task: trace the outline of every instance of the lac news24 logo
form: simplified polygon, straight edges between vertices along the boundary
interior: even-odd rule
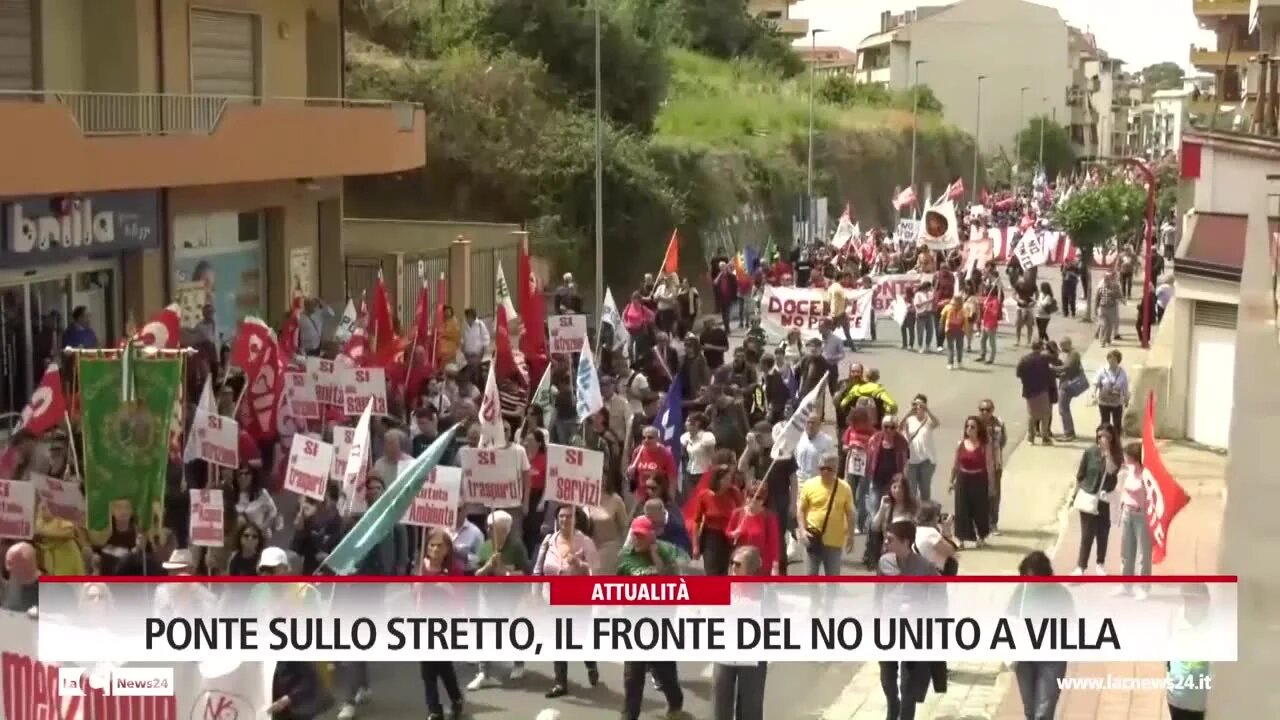
[[[137,697],[170,696],[174,694],[173,668],[116,668],[108,670],[61,667],[58,671],[58,691],[60,696],[83,696],[92,691],[108,696]]]

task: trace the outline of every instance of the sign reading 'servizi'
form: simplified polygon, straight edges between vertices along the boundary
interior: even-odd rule
[[[19,198],[0,204],[4,251],[0,256],[0,265],[8,267],[35,264],[47,264],[91,256],[109,255],[128,250],[156,248],[159,244],[160,228],[158,197],[155,192],[119,192],[68,196],[63,198],[43,197]]]

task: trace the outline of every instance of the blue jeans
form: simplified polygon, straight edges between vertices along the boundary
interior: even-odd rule
[[[1019,661],[1014,667],[1020,697],[1026,720],[1053,720],[1060,693],[1058,681],[1066,676],[1067,663],[1050,661],[1026,662]]]
[[[953,330],[949,330],[946,334],[945,338],[948,358],[948,364],[958,366],[962,365],[963,361],[965,338],[963,331]]]
[[[875,515],[880,506],[884,492],[875,486],[874,481],[868,477],[864,483],[867,487],[864,497],[865,503],[861,506],[863,511],[866,513],[868,520]]]
[[[1127,506],[1122,508],[1122,514],[1120,524],[1122,574],[1128,576],[1136,575],[1149,576],[1152,570],[1152,541],[1146,515]]]
[[[933,312],[917,313],[916,324],[915,337],[917,345],[921,348],[927,350],[932,348],[934,344],[934,333],[937,322],[937,315]]]
[[[905,474],[910,486],[914,488],[918,499],[923,502],[931,501],[931,481],[937,466],[931,461],[923,461],[916,463],[908,463]]]
[[[984,330],[981,331],[980,342],[980,361],[985,360],[994,361],[996,354],[996,339],[997,335],[996,330]]]
[[[1081,395],[1089,388],[1088,381],[1083,377],[1078,377],[1071,381],[1064,381],[1060,383],[1058,405],[1059,413],[1062,421],[1064,434],[1071,436],[1076,435],[1071,407],[1071,400]]]
[[[872,513],[869,514],[866,507],[866,502],[867,490],[869,483],[864,477],[850,474],[845,477],[847,481],[854,489],[855,501],[854,505],[855,509],[855,520],[858,530],[862,532],[866,531],[869,520]]]

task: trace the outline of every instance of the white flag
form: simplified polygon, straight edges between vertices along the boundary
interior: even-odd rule
[[[357,310],[352,299],[348,300],[335,332],[335,339],[342,344],[349,340],[356,326],[358,319]]]
[[[371,398],[358,422],[348,454],[342,482],[341,515],[363,512],[368,507],[364,494],[370,444],[370,426],[373,403]],[[383,482],[388,485],[396,478],[384,478]]]
[[[827,385],[827,372],[813,389],[802,399],[780,435],[776,437],[771,453],[771,458],[776,460],[791,456],[794,452],[805,431],[808,419],[814,412],[818,401]]]
[[[850,220],[847,214],[840,216],[836,231],[830,241],[831,246],[837,250],[842,249],[849,242],[857,236],[857,227]]]
[[[495,284],[496,300],[502,306],[505,311],[508,322],[517,317],[510,293],[510,289],[505,277],[501,263],[495,261],[496,269],[496,280]]]
[[[196,409],[208,413],[215,413],[215,407],[211,387],[211,377],[206,378]],[[196,433],[193,421],[193,425],[187,434],[183,457],[183,463],[191,462],[199,457],[196,444],[194,440]]]
[[[584,422],[591,416],[603,408],[603,400],[599,382],[599,378],[589,344],[584,344],[579,359],[577,371],[576,386],[577,400],[576,405],[579,422]]]
[[[488,374],[479,412],[479,419],[481,432],[480,447],[504,447],[506,443],[506,436],[501,411],[501,400],[496,380],[496,362],[490,362]]]
[[[606,289],[601,316],[601,322],[610,325],[613,330],[614,344],[615,349],[625,347],[630,341],[630,337],[622,322],[621,314],[610,289]]]
[[[900,295],[895,295],[892,311],[892,315],[894,322],[900,326],[904,324],[906,318],[909,312],[909,303]]]

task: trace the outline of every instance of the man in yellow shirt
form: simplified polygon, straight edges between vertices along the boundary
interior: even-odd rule
[[[846,346],[856,351],[856,347],[850,333],[845,290],[852,282],[848,273],[841,273],[834,278],[826,290],[826,299],[834,330],[839,330],[843,332]]]
[[[819,475],[805,480],[799,488],[796,513],[801,542],[806,543],[809,575],[839,575],[842,551],[853,552],[854,502],[852,490],[848,483],[837,475],[838,459],[835,454],[829,454],[820,459]]]

